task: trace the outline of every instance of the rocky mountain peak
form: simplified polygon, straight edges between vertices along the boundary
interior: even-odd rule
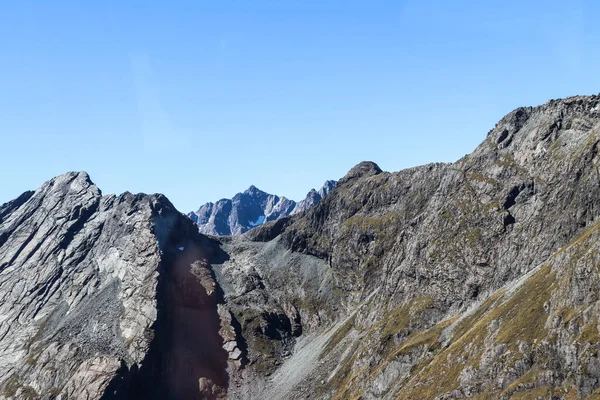
[[[237,194],[231,199],[223,199],[214,204],[209,202],[195,212],[187,213],[191,220],[197,225],[200,232],[205,234],[217,236],[239,235],[267,222],[276,220],[291,215],[302,213],[319,202],[335,185],[337,181],[329,180],[318,190],[312,189],[302,201],[298,202],[265,192],[252,185],[246,191]]]
[[[363,161],[358,164],[351,169],[338,183],[339,184],[346,183],[352,180],[368,176],[373,176],[378,174],[382,172],[380,168],[376,163],[369,161]]]
[[[69,172],[48,181],[34,192],[27,192],[15,200],[0,206],[0,312],[2,316],[0,327],[0,397],[21,399],[86,398],[189,398],[188,394],[198,395],[198,380],[201,376],[208,392],[201,396],[210,398],[225,385],[224,368],[215,371],[214,366],[227,362],[227,352],[221,348],[223,339],[218,335],[215,283],[205,261],[211,247],[187,218],[177,211],[164,195],[124,194],[103,196],[86,172]],[[174,338],[183,331],[213,343],[199,352],[195,345]],[[192,315],[202,321],[202,327],[187,325]],[[195,361],[193,367],[179,353],[191,355]],[[159,366],[167,363],[173,368],[168,371]]]
[[[535,107],[520,107],[509,113],[498,122],[493,130],[489,133],[500,149],[509,147],[516,148],[520,146],[533,147],[539,145],[545,147],[543,143],[553,141],[557,133],[564,128],[575,128],[600,115],[600,96],[592,95],[590,96],[574,96],[556,100],[551,100],[542,105]],[[527,126],[538,126],[535,133],[523,128]],[[570,140],[568,136],[563,135],[563,139]],[[519,134],[522,130],[523,134]]]
[[[327,180],[318,192],[322,199],[323,198],[336,186],[337,182],[333,180]]]
[[[74,190],[88,190],[100,195],[102,193],[97,186],[92,182],[88,173],[84,171],[76,172],[72,171],[60,175],[48,181],[42,185],[41,190],[43,192],[58,192],[71,189]]]
[[[236,194],[232,199],[232,200],[241,196],[246,196],[257,201],[261,201],[271,195],[259,189],[256,186],[252,185],[250,187],[243,192]]]
[[[267,193],[257,188],[256,186],[252,185],[243,193],[246,193],[252,195],[260,195],[267,194]]]

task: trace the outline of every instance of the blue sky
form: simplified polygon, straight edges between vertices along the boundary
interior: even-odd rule
[[[475,148],[502,116],[520,105],[538,105],[552,98],[600,92],[600,5],[592,1],[231,1],[160,2],[143,1],[115,2],[5,2],[0,17],[0,204],[68,170],[87,170],[104,193],[141,192],[166,194],[181,211],[195,210],[202,203],[235,194],[252,185],[296,200],[328,179],[338,179],[361,160],[373,160],[386,170],[396,170],[433,161],[454,161]]]

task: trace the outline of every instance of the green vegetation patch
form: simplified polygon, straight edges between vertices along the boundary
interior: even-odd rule
[[[458,317],[443,321],[429,329],[412,333],[398,350],[393,354],[392,359],[400,355],[407,354],[416,349],[423,346],[427,346],[427,351],[432,352],[438,350],[441,344],[439,340],[444,329],[454,323]]]
[[[21,384],[19,380],[19,377],[15,374],[13,374],[6,382],[1,392],[0,393],[1,395],[6,397],[11,398],[15,396],[17,391],[21,386]]]
[[[344,226],[351,229],[355,229],[366,232],[372,232],[378,234],[384,234],[390,230],[395,231],[397,226],[400,225],[403,220],[403,213],[397,212],[390,212],[382,216],[374,216],[356,215],[356,214],[344,221]]]
[[[433,305],[433,299],[428,296],[420,296],[413,301],[395,308],[388,310],[381,321],[376,327],[381,329],[381,337],[383,341],[401,333],[409,334],[409,331],[411,320],[418,319],[421,313]]]
[[[594,318],[583,326],[579,338],[576,340],[581,343],[586,343],[595,344],[600,343],[600,335],[598,329],[598,318]]]
[[[322,354],[321,353],[321,358],[330,353],[339,343],[343,341],[348,334],[355,326],[356,314],[355,314],[347,320],[333,335],[328,342]]]
[[[507,343],[511,348],[516,349],[518,340],[532,343],[547,336],[547,331],[544,326],[548,316],[544,308],[544,303],[550,299],[551,295],[551,289],[555,281],[556,275],[551,271],[551,265],[545,265],[537,272],[528,279],[528,280],[508,301],[498,308],[497,312],[493,312],[495,319],[503,319],[496,340],[499,343]]]
[[[532,343],[547,337],[545,326],[548,315],[544,309],[544,303],[549,300],[556,276],[548,264],[535,273],[519,288],[515,294],[502,303],[499,303],[504,293],[499,291],[482,304],[477,311],[462,320],[454,330],[455,339],[449,347],[440,353],[424,368],[412,378],[399,394],[399,399],[433,398],[460,388],[460,374],[466,367],[479,368],[479,364],[484,347],[484,339],[489,336],[489,327],[492,321],[500,321],[495,343],[506,343],[510,350],[518,351],[519,340]]]

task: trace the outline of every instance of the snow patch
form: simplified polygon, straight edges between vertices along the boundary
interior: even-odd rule
[[[263,215],[259,216],[256,222],[249,221],[249,225],[252,227],[255,227],[260,225],[264,223],[265,219],[265,217],[266,216]]]

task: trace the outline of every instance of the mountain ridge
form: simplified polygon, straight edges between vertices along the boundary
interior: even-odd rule
[[[65,174],[0,207],[0,333],[0,397],[16,399],[70,397],[104,398],[281,399],[449,399],[598,398],[600,391],[600,154],[600,96],[575,96],[513,111],[502,118],[473,152],[454,163],[435,163],[394,172],[383,171],[372,161],[353,167],[323,199],[306,211],[263,224],[242,235],[208,238],[162,195],[102,195],[85,174]]]

